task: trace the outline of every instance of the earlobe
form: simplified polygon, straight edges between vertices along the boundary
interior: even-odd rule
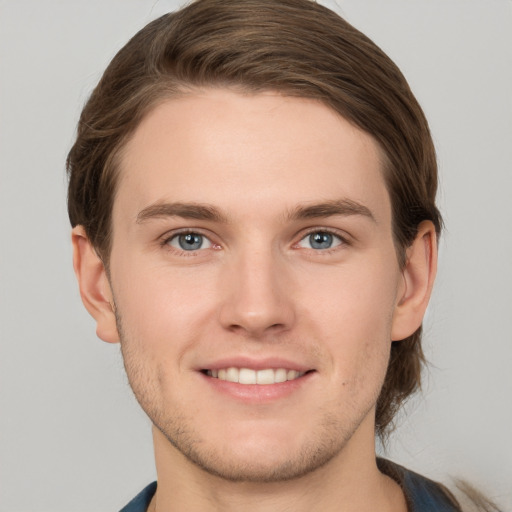
[[[402,340],[413,334],[421,325],[430,297],[437,269],[437,237],[435,227],[431,221],[423,221],[419,226],[417,235],[411,246],[407,249],[405,266],[402,272],[403,284],[400,288],[394,313],[391,337],[392,341]]]
[[[96,332],[99,338],[110,343],[118,343],[119,339],[113,305],[113,297],[107,274],[103,263],[88,239],[83,226],[76,226],[72,231],[73,259],[74,270],[78,281],[80,293],[83,303],[87,310],[95,320],[97,325]]]

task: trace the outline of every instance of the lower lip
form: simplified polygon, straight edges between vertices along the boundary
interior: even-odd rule
[[[296,379],[280,383],[263,385],[261,384],[242,384],[211,377],[202,373],[200,374],[206,381],[208,385],[217,392],[227,395],[244,402],[253,403],[262,403],[275,401],[287,397],[294,392],[298,391],[304,385],[311,380],[315,372],[309,372]]]

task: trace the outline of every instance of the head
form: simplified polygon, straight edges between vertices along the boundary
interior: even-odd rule
[[[283,97],[312,100],[324,106],[370,137],[378,147],[382,177],[390,200],[393,241],[399,267],[406,266],[408,249],[414,240],[423,221],[432,222],[438,235],[441,227],[441,219],[435,204],[437,174],[435,153],[427,122],[404,77],[394,63],[369,39],[333,12],[311,0],[200,0],[175,13],[166,15],[150,23],[130,40],[115,56],[84,108],[79,122],[77,139],[68,156],[69,189],[68,208],[72,226],[82,225],[88,239],[105,266],[108,276],[113,239],[112,213],[121,176],[124,153],[138,127],[159,106],[169,100],[186,97],[196,91],[227,89],[244,95],[277,94]],[[421,326],[406,338],[393,341],[387,370],[376,408],[375,427],[378,434],[385,434],[398,408],[419,386],[423,356],[421,348]]]

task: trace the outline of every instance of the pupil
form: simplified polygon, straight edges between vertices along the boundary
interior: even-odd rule
[[[199,249],[202,244],[202,236],[197,234],[189,233],[188,234],[180,235],[179,238],[179,243],[180,247],[184,250],[190,250]]]
[[[310,235],[310,243],[312,248],[317,249],[325,249],[330,248],[332,244],[333,236],[329,233],[321,232]]]

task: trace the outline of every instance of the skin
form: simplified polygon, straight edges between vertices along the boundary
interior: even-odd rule
[[[123,152],[119,185],[113,209],[113,237],[109,276],[80,226],[73,230],[74,262],[84,303],[97,322],[97,333],[104,341],[121,343],[126,370],[135,395],[153,423],[159,487],[151,506],[155,510],[355,510],[406,510],[403,496],[397,485],[378,471],[375,463],[374,430],[375,405],[385,376],[391,342],[412,334],[420,326],[432,286],[436,261],[435,232],[430,222],[423,222],[408,253],[406,266],[400,269],[392,236],[391,205],[382,175],[380,152],[375,140],[317,101],[270,94],[244,95],[226,90],[201,90],[160,104],[144,118]],[[308,372],[304,376],[285,384],[242,386],[206,376],[204,370],[232,365],[258,369],[284,367]],[[202,248],[186,251],[179,246],[183,231],[201,236]],[[310,235],[315,233],[329,243],[317,247]]]

